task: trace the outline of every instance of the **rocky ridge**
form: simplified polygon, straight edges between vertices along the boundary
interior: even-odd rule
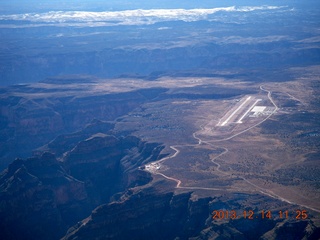
[[[92,209],[104,203],[109,202],[109,198],[114,194],[123,191],[129,187],[145,184],[151,180],[151,175],[138,169],[138,165],[157,159],[162,148],[160,144],[143,142],[135,137],[117,137],[101,133],[97,133],[76,143],[72,142],[58,162],[53,153],[46,152],[41,155],[32,157],[25,160],[17,159],[10,164],[8,168],[0,174],[0,215],[3,220],[0,225],[2,239],[57,239],[63,236],[67,229],[89,215]],[[58,139],[68,139],[68,136],[60,136],[53,142],[57,143]],[[71,139],[76,135],[70,133]],[[50,152],[50,147],[46,148]],[[82,138],[86,137],[85,133]]]

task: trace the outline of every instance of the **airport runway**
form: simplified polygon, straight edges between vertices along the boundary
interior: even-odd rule
[[[242,123],[242,120],[248,115],[251,110],[261,99],[256,99],[255,97],[251,96],[245,96],[236,104],[222,117],[217,125],[218,126],[226,126],[231,123]]]

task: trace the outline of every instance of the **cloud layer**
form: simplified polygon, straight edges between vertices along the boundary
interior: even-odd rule
[[[238,12],[267,11],[284,8],[286,7],[272,6],[256,6],[238,7],[232,6],[230,7],[203,9],[153,9],[147,10],[139,9],[135,10],[117,11],[94,12],[78,11],[52,11],[44,13],[30,13],[22,14],[0,15],[0,21],[11,21],[19,21],[19,23],[29,24],[54,25],[58,24],[63,25],[91,25],[95,26],[104,25],[137,25],[152,24],[158,22],[179,20],[186,21],[195,21],[208,19],[212,15],[217,13]]]

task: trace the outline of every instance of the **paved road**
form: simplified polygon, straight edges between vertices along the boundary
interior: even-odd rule
[[[275,108],[272,113],[260,122],[238,133],[226,138],[220,140],[210,141],[210,142],[202,140],[202,139],[196,136],[197,132],[193,133],[193,137],[198,141],[198,144],[188,145],[179,145],[171,146],[169,147],[175,151],[173,155],[166,157],[153,163],[161,163],[177,156],[180,152],[177,147],[194,146],[200,145],[202,144],[206,144],[213,147],[219,147],[218,145],[213,146],[212,142],[213,143],[227,141],[244,133],[261,124],[266,121],[279,109],[278,107],[272,98],[271,91],[264,89],[263,86],[259,86],[261,90],[267,92],[267,95],[270,101],[274,106]],[[295,204],[312,210],[320,213],[320,210],[305,205],[297,204],[288,200],[280,196],[269,190],[264,189],[253,183],[247,179],[241,176],[235,176],[242,179],[250,185],[256,188],[258,192],[259,192],[272,198],[286,202],[290,204]],[[186,189],[199,190],[204,190],[215,191],[219,190],[228,191],[232,191],[225,188],[209,188],[197,186],[191,187],[187,187],[181,186],[182,181],[176,178],[167,176],[157,170],[150,172],[153,174],[160,175],[169,180],[173,181],[177,183],[176,188]],[[217,166],[216,171],[217,171],[225,175],[230,175],[230,174],[220,170],[220,164],[215,161],[215,160],[228,153],[229,149],[219,146],[225,150],[217,156],[210,160]],[[203,130],[203,126],[200,126],[201,130]],[[249,99],[247,97],[246,101]]]

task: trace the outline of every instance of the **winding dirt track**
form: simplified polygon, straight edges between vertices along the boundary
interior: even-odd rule
[[[198,137],[196,135],[198,131],[193,133],[193,137],[198,141],[198,144],[190,145],[176,145],[169,147],[175,151],[173,155],[166,157],[153,163],[162,163],[177,156],[181,152],[177,147],[191,146],[195,146],[203,144],[206,144],[210,146],[215,147],[223,148],[225,150],[217,156],[211,159],[211,162],[217,166],[215,170],[225,175],[231,175],[220,170],[220,164],[214,161],[229,152],[227,148],[220,146],[214,145],[211,143],[222,142],[227,141],[244,133],[261,124],[266,121],[279,109],[278,107],[272,98],[271,91],[264,89],[263,86],[259,86],[261,90],[267,92],[267,95],[270,101],[275,107],[274,111],[260,122],[244,130],[229,137],[223,139],[211,141],[212,142],[205,141]],[[247,179],[241,176],[235,176],[242,179],[247,183],[255,188],[260,193],[275,199],[292,204],[298,205],[312,210],[320,213],[320,210],[305,205],[297,204],[282,197],[269,190],[262,188],[255,184],[251,182]],[[198,186],[192,187],[187,187],[181,186],[182,181],[176,178],[167,176],[159,171],[150,171],[152,174],[159,175],[169,180],[173,181],[177,183],[176,188],[184,189],[199,190],[204,190],[215,191],[219,190],[227,191],[231,191],[233,190],[222,188],[216,188],[196,187]],[[202,126],[199,127],[203,130]]]

